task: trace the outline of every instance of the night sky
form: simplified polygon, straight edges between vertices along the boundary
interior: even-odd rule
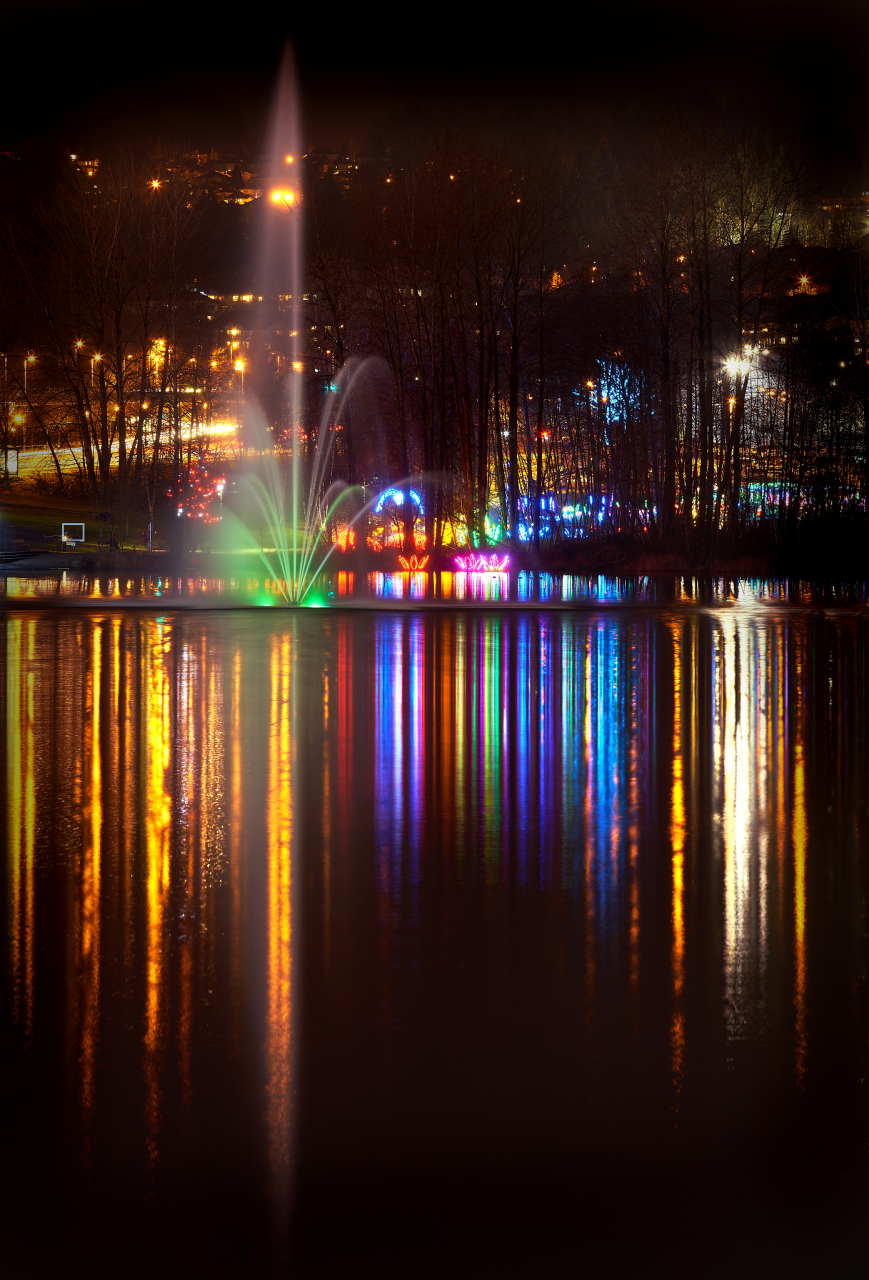
[[[757,0],[716,7],[675,3],[578,6],[567,11],[529,6],[525,18],[508,19],[506,8],[411,6],[400,10],[309,6],[306,17],[257,15],[255,6],[222,11],[179,5],[118,7],[106,2],[77,7],[51,0],[5,5],[0,150],[61,141],[72,150],[101,152],[127,143],[260,148],[283,42],[293,40],[300,70],[306,146],[366,148],[374,123],[417,119],[423,124],[509,133],[527,127],[556,135],[567,156],[602,127],[615,139],[638,133],[651,112],[676,98],[699,102],[713,94],[725,105],[801,138],[821,186],[869,187],[869,127],[861,98],[869,36],[869,5],[846,1]]]

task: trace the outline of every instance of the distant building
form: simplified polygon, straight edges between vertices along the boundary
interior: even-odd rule
[[[78,154],[70,154],[70,159],[73,163],[84,176],[91,178],[95,177],[100,163],[98,158],[88,159]]]
[[[809,238],[814,243],[829,247],[840,247],[856,236],[865,234],[869,228],[869,191],[855,194],[835,196],[823,199],[818,204],[816,214],[809,232]]]

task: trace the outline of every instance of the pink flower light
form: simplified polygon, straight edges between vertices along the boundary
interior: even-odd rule
[[[501,561],[495,553],[488,558],[480,554],[471,554],[466,556],[456,556],[455,565],[462,571],[478,573],[499,573],[506,569],[509,557],[505,555]]]

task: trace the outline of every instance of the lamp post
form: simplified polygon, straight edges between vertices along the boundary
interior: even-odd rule
[[[244,363],[241,359],[237,359],[234,366],[236,374],[236,408],[237,422],[240,422],[239,391],[239,382],[241,386],[241,392],[243,395],[244,375]]]
[[[21,415],[16,419],[21,425],[21,448],[26,448],[27,406],[27,375],[28,365],[35,361],[35,356],[29,356],[25,358],[23,365],[23,387],[25,400]]]
[[[745,396],[755,348],[746,343],[741,354],[736,352],[725,361],[725,369],[729,379],[724,388],[730,393],[727,398],[726,438],[724,452],[724,471],[726,494],[726,522],[728,526],[736,526],[742,481],[742,467],[741,438]]]
[[[24,368],[23,384],[25,400],[24,413],[26,416],[27,406],[27,376],[28,366],[34,364],[36,359],[35,355],[29,355],[24,359],[23,370]],[[24,418],[25,425],[22,430],[22,446],[26,445],[26,418]]]

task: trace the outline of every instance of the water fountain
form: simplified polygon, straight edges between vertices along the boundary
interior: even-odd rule
[[[249,398],[245,434],[259,460],[262,475],[247,475],[242,482],[254,500],[264,537],[257,540],[250,528],[237,520],[228,522],[248,548],[258,553],[285,602],[292,605],[320,603],[312,587],[338,543],[324,546],[323,535],[340,504],[355,502],[356,508],[347,523],[351,529],[383,495],[378,495],[369,502],[359,501],[362,490],[337,480],[327,485],[329,464],[341,416],[355,383],[370,362],[350,360],[339,373],[331,376],[331,387],[321,414],[306,492],[302,491],[305,466],[302,423],[304,375],[302,235],[299,118],[292,53],[288,46],[283,56],[268,148],[270,184],[267,196],[270,216],[265,218],[258,272],[262,295],[273,292],[278,268],[288,283],[290,306],[290,372],[288,382],[290,405],[290,453],[282,466],[261,410]]]
[[[321,603],[311,588],[339,543],[335,541],[324,546],[323,536],[339,506],[355,503],[355,509],[346,524],[352,529],[379,499],[358,502],[363,489],[338,479],[325,486],[337,426],[355,382],[364,371],[366,361],[350,361],[334,379],[320,419],[307,491],[303,501],[302,490],[303,462],[297,429],[292,432],[293,445],[286,469],[282,469],[261,410],[250,400],[245,427],[247,438],[261,458],[262,475],[246,475],[241,483],[255,502],[263,538],[258,540],[245,523],[229,516],[229,529],[258,554],[286,603],[296,605]]]
[[[381,516],[413,508],[422,515],[422,493],[408,480],[387,486],[366,503],[361,489],[337,480],[329,483],[330,465],[337,429],[352,389],[370,361],[351,361],[337,374],[328,374],[331,386],[323,409],[311,458],[306,463],[303,423],[304,352],[302,334],[306,332],[302,259],[303,226],[300,175],[299,118],[292,53],[288,48],[283,55],[268,147],[269,183],[266,195],[258,272],[259,290],[264,296],[288,289],[290,308],[290,369],[288,384],[290,407],[290,450],[280,458],[262,412],[249,400],[245,432],[261,474],[246,476],[243,482],[258,515],[253,527],[262,533],[258,540],[251,528],[230,519],[237,539],[259,555],[276,590],[270,599],[282,598],[289,605],[324,603],[313,586],[339,542],[326,543],[323,536],[341,503],[355,506],[347,521],[348,533],[370,509]],[[471,553],[456,560],[457,569],[477,575],[499,574],[506,569],[508,558]],[[429,557],[415,540],[398,559],[404,573],[422,573],[428,568]],[[302,483],[308,466],[307,484]]]

